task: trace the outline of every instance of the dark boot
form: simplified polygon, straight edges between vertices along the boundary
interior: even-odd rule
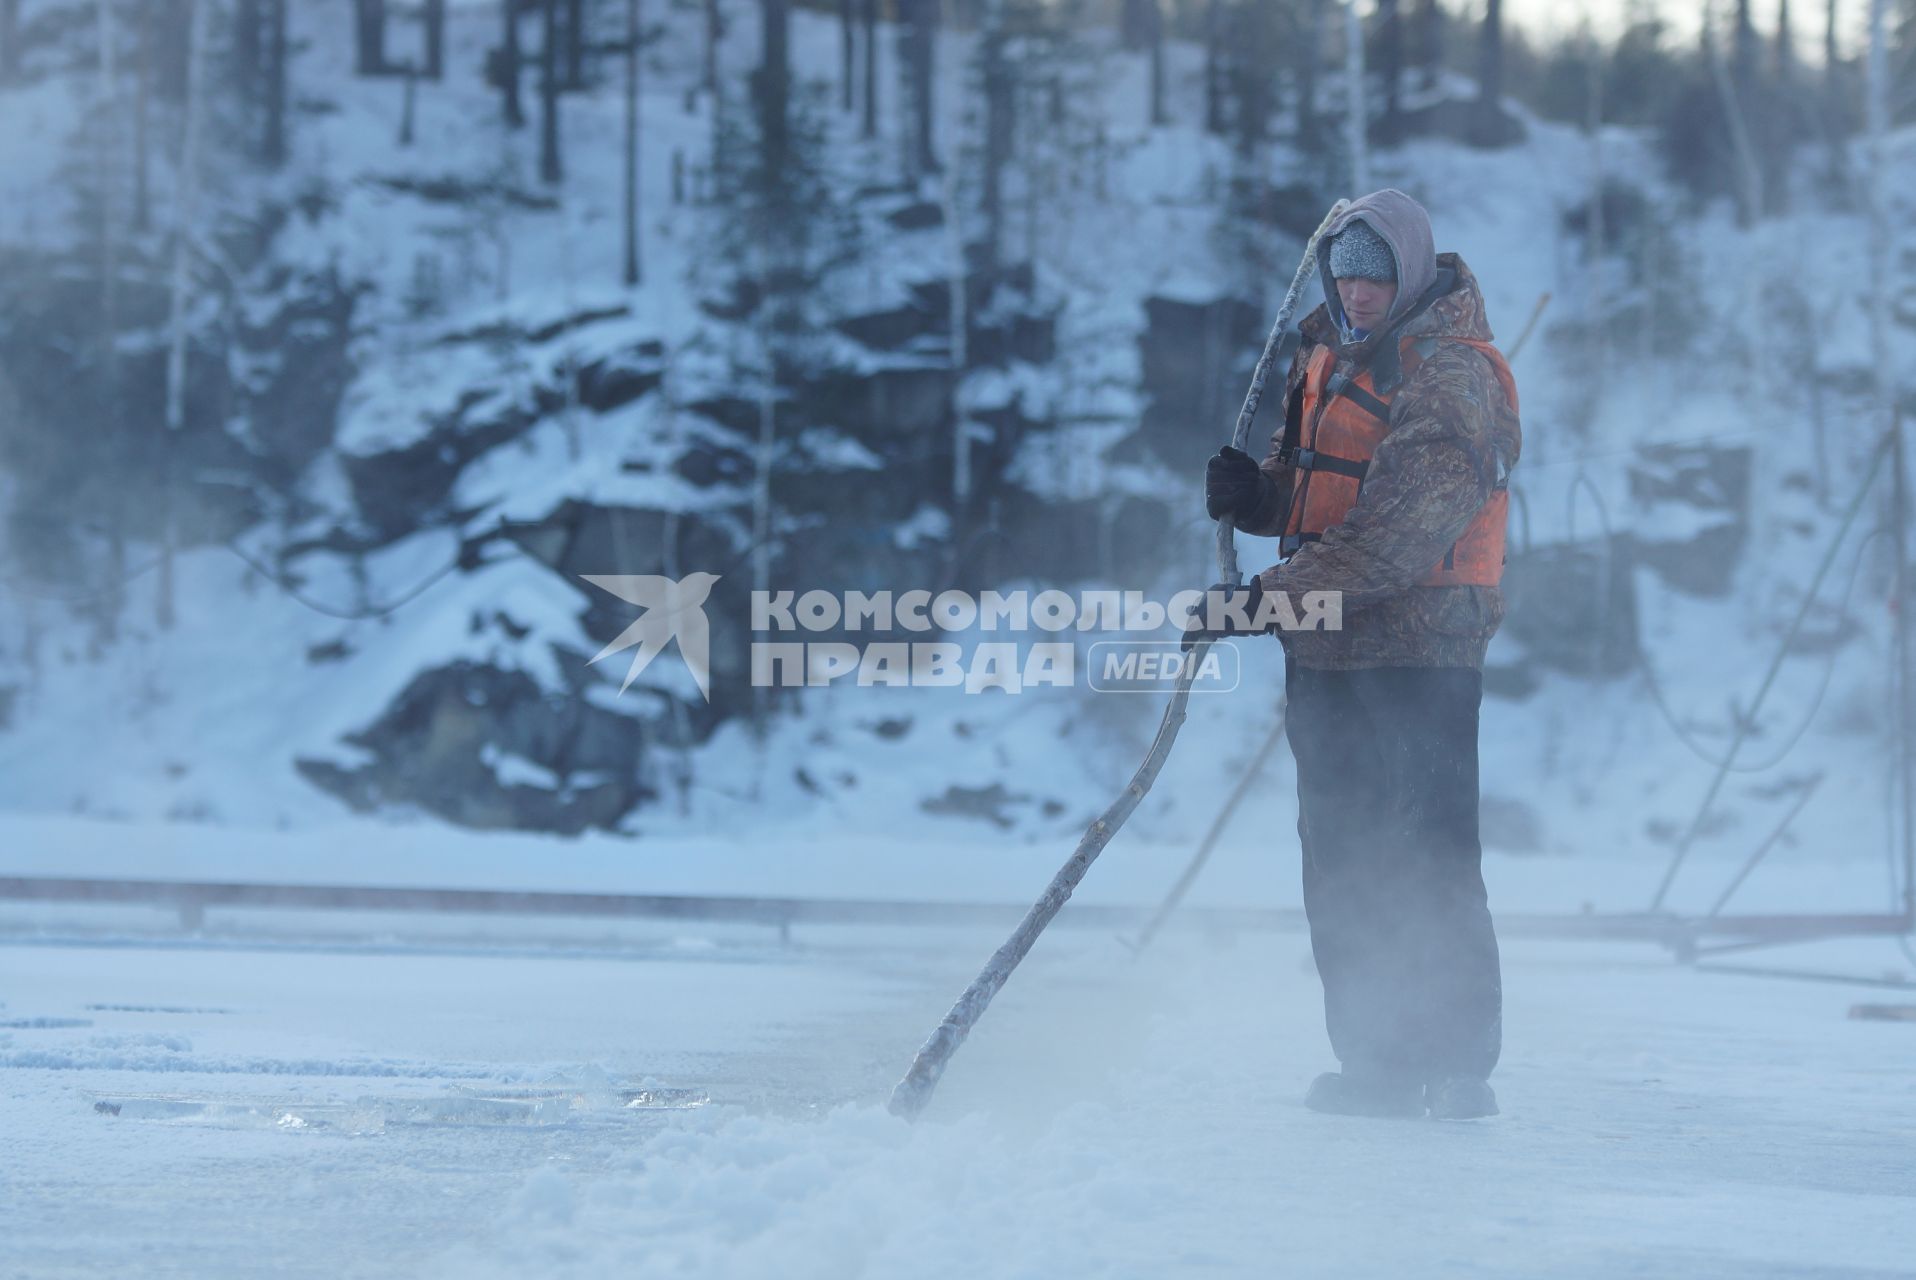
[[[1393,1076],[1369,1074],[1353,1074],[1347,1071],[1322,1073],[1311,1084],[1303,1101],[1308,1109],[1329,1114],[1380,1117],[1421,1117],[1424,1113],[1423,1087],[1415,1080]]]
[[[1453,1077],[1427,1085],[1425,1097],[1431,1119],[1444,1120],[1468,1120],[1498,1115],[1499,1110],[1494,1093],[1485,1080],[1471,1077]]]

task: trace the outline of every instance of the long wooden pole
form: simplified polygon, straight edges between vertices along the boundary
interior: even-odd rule
[[[1150,789],[1169,754],[1184,720],[1191,685],[1210,643],[1199,642],[1186,662],[1147,756],[1119,797],[1090,825],[1074,851],[1009,939],[1002,945],[927,1040],[889,1098],[890,1112],[907,1119],[915,1118],[927,1104],[949,1060],[1050,921],[1058,914],[1097,857]],[[1269,374],[1276,363],[1284,330],[1288,327],[1315,260],[1318,242],[1329,225],[1349,203],[1340,199],[1311,236],[1260,357],[1233,432],[1233,445],[1243,450]],[[1221,582],[1235,584],[1240,580],[1232,526],[1228,518],[1219,519],[1217,535],[1217,559]]]

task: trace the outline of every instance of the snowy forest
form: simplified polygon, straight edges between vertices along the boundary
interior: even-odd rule
[[[1912,923],[1906,421],[1916,409],[1916,0],[1619,0],[1579,7],[1468,0],[0,0],[0,1092],[45,1121],[0,1189],[24,1210],[8,1274],[136,1274],[141,1239],[177,1249],[192,1273],[547,1275],[1248,1275],[1295,1242],[1317,1274],[1654,1274],[1868,1274],[1908,1264],[1910,1091],[1907,1029],[1824,1021],[1807,985],[1668,986],[1667,964],[1510,967],[1512,1088],[1566,1103],[1559,1130],[1509,1158],[1426,1144],[1402,1158],[1426,1197],[1371,1239],[1342,1209],[1249,1228],[1265,1199],[1204,1200],[1196,1148],[1279,1200],[1204,1100],[1264,1088],[1249,1060],[1309,1073],[1322,1046],[1271,1043],[1319,1020],[1297,931],[1262,934],[1255,912],[1297,912],[1295,771],[1277,734],[1285,657],[1268,636],[1236,641],[1234,690],[1192,698],[1180,743],[1083,890],[1080,925],[1157,904],[1202,842],[1186,928],[1129,996],[1106,983],[1118,961],[1075,928],[953,1075],[952,1125],[910,1147],[867,1105],[1152,747],[1166,700],[1072,686],[995,689],[762,680],[754,593],[987,592],[1165,599],[1217,580],[1205,461],[1228,439],[1299,262],[1333,202],[1390,186],[1412,195],[1473,272],[1522,399],[1500,626],[1483,670],[1480,822],[1492,906],[1539,917],[1743,910]],[[1457,1171],[1514,1196],[1582,1165],[1637,1079],[1656,1097],[1728,1080],[1721,1167],[1677,1121],[1562,1193],[1494,1267],[1466,1248],[1435,1266],[1414,1239],[1444,1226]],[[168,1147],[116,1145],[138,1119],[269,1177],[208,1182],[213,1223],[279,1216],[269,1182],[307,1212],[272,1246],[225,1226],[177,1228],[175,1192],[137,1191],[124,1241],[81,1251],[94,1172]],[[674,651],[634,664],[637,605],[594,578],[709,579],[709,677]],[[580,923],[563,937],[484,894],[669,895],[711,924]],[[355,1208],[286,1143],[288,1128],[391,1139],[374,1208]],[[1284,1132],[1349,1194],[1401,1157],[1380,1139]],[[1803,1183],[1744,1187],[1778,1156],[1754,1112],[1782,1112],[1787,1138],[1839,1134]],[[1916,973],[1904,939],[1832,941],[1828,964],[1906,990]],[[897,638],[981,652],[992,635],[952,619]],[[421,1186],[473,1206],[414,1237]],[[151,944],[164,959],[125,981],[92,957]],[[650,1057],[604,1023],[607,1013],[659,1018]],[[976,908],[931,946],[914,910]],[[1082,626],[1041,638],[1075,646],[1081,677],[1104,634]],[[1692,1216],[1625,1201],[1662,1177]],[[1275,539],[1237,538],[1247,573],[1278,561]],[[663,1155],[620,1154],[635,1125],[658,1123]],[[1249,429],[1256,454],[1282,420],[1273,391]],[[1141,1225],[1163,1212],[1196,1242],[1173,1250]],[[789,640],[873,641],[840,618]],[[1697,955],[1646,915],[1630,937]],[[1790,1235],[1804,1185],[1829,1214]],[[330,899],[269,900],[283,886],[345,886]],[[1795,1106],[1828,1083],[1834,1120]],[[228,952],[268,946],[256,975]]]

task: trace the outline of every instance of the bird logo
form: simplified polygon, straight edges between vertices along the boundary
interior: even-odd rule
[[[702,607],[720,576],[696,571],[677,581],[658,575],[581,575],[586,581],[645,611],[587,663],[591,665],[623,650],[637,647],[620,691],[621,695],[664,648],[675,639],[693,678],[705,700],[709,703],[709,624]]]

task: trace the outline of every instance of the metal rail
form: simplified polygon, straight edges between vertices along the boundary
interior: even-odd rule
[[[1025,909],[1011,904],[706,895],[641,894],[189,881],[123,880],[0,876],[0,900],[142,906],[177,909],[191,926],[211,907],[679,920],[766,925],[784,930],[795,924],[998,926],[1021,917]],[[1303,913],[1215,907],[1195,913],[1208,926],[1225,929],[1284,928],[1284,916],[1295,915],[1300,928]],[[1069,917],[1079,927],[1122,929],[1146,914],[1143,908],[1077,904]]]
[[[995,927],[1020,918],[1026,909],[1010,903],[964,903],[711,895],[638,894],[195,881],[0,876],[0,901],[145,906],[177,910],[186,929],[199,928],[209,907],[677,920],[756,924],[788,931],[794,923]],[[1841,936],[1910,933],[1910,921],[1901,914],[1786,914],[1684,917],[1665,912],[1581,914],[1498,913],[1495,927],[1502,938],[1641,941],[1665,946],[1686,962],[1700,954]],[[1184,927],[1209,931],[1303,931],[1307,925],[1301,909],[1198,907],[1178,917]],[[1151,907],[1073,903],[1059,916],[1062,925],[1115,930],[1134,928],[1150,918]]]

